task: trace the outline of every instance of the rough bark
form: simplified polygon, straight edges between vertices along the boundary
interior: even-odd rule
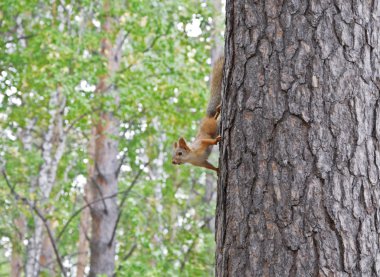
[[[111,111],[102,110],[96,123],[92,131],[92,135],[95,139],[95,152],[92,158],[94,165],[93,176],[90,176],[91,184],[90,189],[91,197],[91,201],[103,198],[117,193],[117,170],[119,166],[119,162],[117,158],[118,152],[118,142],[115,138],[118,136],[119,132],[118,122]],[[96,203],[90,206],[92,222],[92,229],[90,245],[91,256],[90,257],[90,271],[89,276],[96,276],[103,274],[109,276],[113,276],[115,268],[115,249],[116,241],[114,234],[118,213],[117,198],[113,197]],[[118,36],[114,46],[108,38],[102,39],[101,52],[108,62],[108,72],[107,76],[101,77],[98,85],[97,92],[109,96],[115,100],[117,106],[118,98],[118,92],[110,81],[118,69],[120,65],[122,45],[124,41],[125,36],[122,31]],[[113,33],[112,18],[108,16],[103,26],[103,31],[107,34]],[[104,9],[106,14],[109,13],[109,2],[105,1]]]
[[[380,276],[379,220],[380,186],[380,121],[379,93],[380,83],[380,1],[280,0],[254,1],[228,0],[226,7],[226,55],[222,117],[222,141],[220,161],[221,171],[218,188],[216,242],[216,276]]]

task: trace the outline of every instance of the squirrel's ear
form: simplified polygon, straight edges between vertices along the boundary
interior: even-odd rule
[[[187,145],[185,140],[181,137],[178,142],[180,147],[186,150],[186,151],[190,151],[190,149]]]
[[[179,147],[178,146],[177,142],[174,142],[173,147],[175,148]]]

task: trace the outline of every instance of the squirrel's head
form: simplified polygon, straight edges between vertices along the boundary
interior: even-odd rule
[[[173,148],[172,163],[178,165],[182,164],[186,162],[187,162],[187,158],[188,158],[191,151],[191,150],[187,145],[185,140],[181,137],[178,141],[178,143],[176,142],[174,143]]]

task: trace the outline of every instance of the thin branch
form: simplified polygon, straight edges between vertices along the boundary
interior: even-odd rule
[[[118,178],[120,171],[126,157],[127,151],[124,151],[123,155],[120,160],[120,162],[117,169],[115,173],[116,177],[117,178]]]
[[[88,225],[86,229],[83,225],[85,224],[81,224],[84,222],[80,221],[80,228],[84,235],[87,242],[90,242],[91,240],[91,239],[88,233],[89,229],[89,227]],[[86,197],[84,197],[84,199],[86,203],[87,205],[88,203]]]
[[[140,52],[144,54],[153,48],[158,40],[163,37],[167,36],[171,27],[171,25],[170,24],[164,34],[162,34],[155,36],[151,42],[145,49]],[[125,68],[119,71],[119,73],[123,73],[132,68],[137,63],[132,63]]]
[[[64,276],[66,276],[66,273],[60,256],[57,247],[54,237],[47,220],[40,209],[34,204],[30,202],[27,198],[21,196],[15,191],[13,186],[11,185],[7,175],[4,168],[1,171],[6,183],[10,190],[12,195],[14,196],[16,200],[20,201],[24,204],[29,206],[36,214],[41,220],[43,223],[47,231],[49,239],[53,247],[54,252],[61,271]]]
[[[108,211],[106,203],[104,199],[105,199],[103,195],[103,193],[99,185],[94,178],[91,178],[92,183],[94,184],[98,191],[100,195],[104,208],[104,213],[107,214],[108,214]]]
[[[68,126],[64,132],[66,134],[81,120],[92,113],[96,112],[97,111],[101,110],[101,108],[94,108],[96,109],[91,109],[91,110],[86,112],[78,117],[72,121],[72,123]]]
[[[196,244],[197,241],[199,237],[199,233],[198,233],[187,251],[184,254],[184,259],[181,261],[180,272],[183,272],[185,266],[193,249]],[[207,220],[205,220],[204,224],[203,224],[199,227],[201,228],[205,227],[209,223],[212,218],[212,217]]]
[[[91,206],[93,204],[101,201],[104,199],[98,199],[85,205],[80,208],[75,212],[73,213],[62,229],[59,233],[57,237],[57,241],[59,241],[61,238],[66,229],[72,220],[78,215],[85,209]],[[115,197],[114,195],[113,197]]]
[[[147,162],[139,171],[136,175],[132,182],[128,188],[123,194],[121,202],[119,206],[119,211],[117,219],[114,226],[111,238],[108,244],[109,248],[112,245],[116,232],[117,227],[121,217],[123,209],[123,206],[126,200],[128,195],[137,182],[138,180],[138,179],[143,171],[148,165],[151,162]]]
[[[117,43],[116,52],[117,54],[120,53],[122,47],[129,34],[129,32],[125,33],[121,39],[120,38],[118,45]]]
[[[125,261],[129,259],[132,256],[133,252],[137,249],[137,245],[138,244],[134,243],[128,252],[121,260],[121,261]],[[120,263],[116,272],[119,272],[123,266],[123,265],[124,264]],[[117,276],[117,274],[114,275]]]
[[[72,122],[66,129],[64,132],[66,134],[73,128],[75,124],[88,115],[93,111],[89,111],[85,113],[78,117],[74,120]]]
[[[145,53],[152,49],[157,41],[158,41],[158,39],[166,35],[166,34],[162,35],[157,35],[152,41],[149,46],[148,46],[141,52],[144,53]]]
[[[156,36],[152,41],[150,45],[145,49],[144,49],[142,53],[145,53],[153,48],[155,44],[158,40],[159,38],[167,36],[169,33],[171,27],[172,29],[172,25],[174,24],[169,24],[167,28],[164,33],[164,34]]]
[[[184,259],[181,261],[180,272],[183,272],[185,265],[187,262],[189,258],[191,252],[195,245],[198,238],[198,237],[195,239],[194,240],[190,246],[188,250],[185,254]]]
[[[120,191],[102,198],[97,199],[87,203],[87,204],[78,209],[77,211],[72,214],[62,229],[59,233],[57,237],[57,241],[59,241],[66,230],[71,221],[77,216],[85,209],[96,203],[109,199],[116,197],[120,194],[126,193],[128,194],[131,190],[131,186],[126,189],[127,190]]]
[[[129,259],[130,258],[137,247],[137,245],[138,244],[134,243],[130,250],[128,252],[123,258],[123,261],[125,261]]]
[[[8,40],[4,42],[3,41],[3,45],[7,45],[5,44],[10,43],[25,39],[27,39],[31,38],[35,36],[35,34],[30,34],[32,35],[26,35],[14,38],[10,40]]]
[[[107,180],[106,179],[103,174],[100,170],[99,166],[98,166],[97,162],[94,162],[95,168],[97,172],[103,180]]]

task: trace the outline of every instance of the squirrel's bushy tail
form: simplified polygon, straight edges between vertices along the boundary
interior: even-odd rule
[[[208,117],[212,117],[215,115],[217,106],[219,106],[221,102],[221,92],[222,86],[223,72],[224,60],[224,56],[220,56],[215,62],[213,68],[211,79],[210,92],[211,92],[206,113]]]

